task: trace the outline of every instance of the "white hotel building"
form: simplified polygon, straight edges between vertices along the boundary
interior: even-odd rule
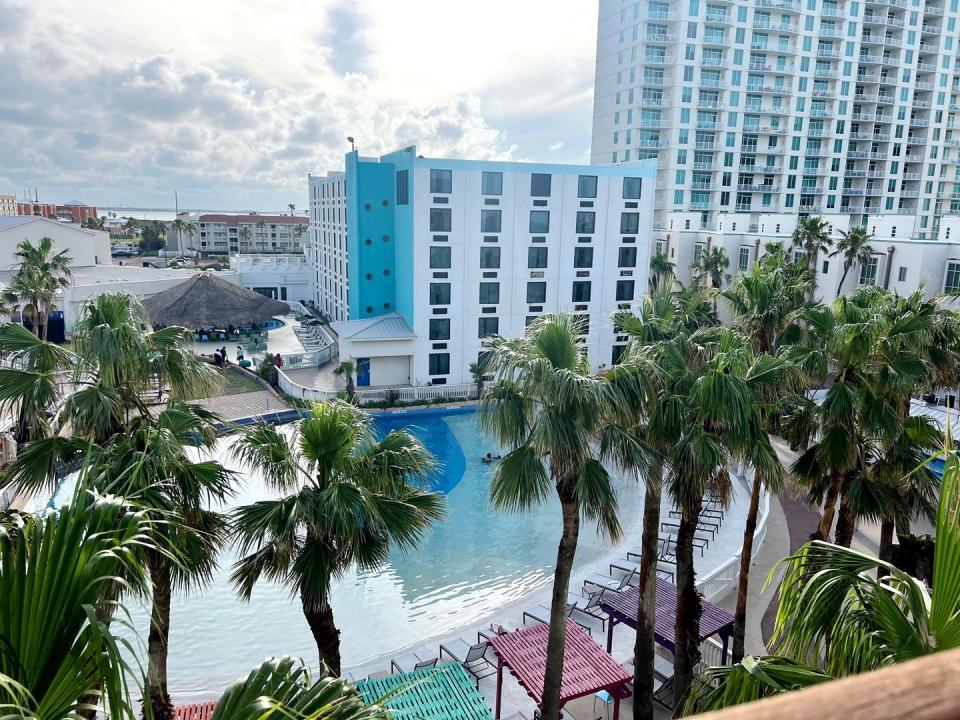
[[[470,382],[469,365],[478,359],[482,339],[489,335],[518,336],[532,318],[560,310],[583,316],[584,337],[592,366],[601,368],[614,362],[623,343],[615,335],[609,318],[619,308],[627,308],[647,290],[655,162],[581,166],[437,159],[418,156],[413,146],[376,158],[361,158],[355,151],[347,155],[345,173],[309,178],[312,247],[307,250],[317,269],[317,305],[330,316],[339,339],[340,358],[356,362],[358,386],[449,384]]]

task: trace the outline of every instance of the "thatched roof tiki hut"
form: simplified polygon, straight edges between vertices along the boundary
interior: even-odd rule
[[[225,327],[229,325],[238,326],[261,324],[275,316],[290,313],[287,303],[271,299],[204,271],[167,290],[145,299],[144,304],[151,321],[156,326],[180,325],[190,328]]]

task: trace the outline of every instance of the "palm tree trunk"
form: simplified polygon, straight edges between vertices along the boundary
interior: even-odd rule
[[[885,516],[881,522],[879,544],[879,558],[886,562],[892,561],[893,551],[893,541],[895,530],[895,519],[889,516]],[[877,577],[882,578],[888,574],[886,568],[882,567],[878,567]]]
[[[150,563],[150,571],[152,591],[152,604],[151,621],[148,639],[148,664],[145,690],[154,720],[172,720],[174,716],[174,707],[168,691],[167,682],[167,665],[170,619],[171,593],[171,577],[169,563],[165,558],[158,558]],[[146,701],[144,707],[144,717],[147,717]]]
[[[675,624],[674,683],[676,704],[679,708],[684,703],[693,679],[693,669],[700,659],[699,640],[699,628],[702,609],[700,598],[695,586],[695,573],[693,557],[693,540],[700,512],[700,501],[696,500],[694,504],[684,507],[677,534],[676,560],[677,578],[677,602]]]
[[[745,628],[750,569],[756,528],[759,503],[763,480],[761,472],[755,470],[748,512],[743,537],[733,634],[732,653],[732,663],[738,663],[743,657],[745,653]]]
[[[845,267],[838,285],[837,292],[838,297],[841,292],[842,287],[849,270],[849,267]]]
[[[833,524],[837,501],[843,481],[842,475],[834,472],[831,483],[829,488],[818,528],[811,536],[811,540],[826,540],[828,537]]]
[[[317,645],[320,661],[326,665],[330,673],[335,677],[340,675],[341,669],[340,642],[340,632],[336,626],[334,620],[333,612],[328,602],[316,602],[309,599],[301,592],[301,597],[303,612]]]
[[[552,596],[541,712],[542,720],[559,720],[567,612],[567,597],[571,572],[577,546],[579,531],[579,513],[576,499],[566,492],[558,490],[560,496],[563,521],[563,531],[559,545],[555,570]]]
[[[837,528],[833,535],[833,539],[836,544],[845,547],[850,547],[850,543],[853,542],[853,532],[857,527],[857,515],[854,511],[846,492],[840,500],[840,512],[837,518]],[[845,481],[844,486],[850,484]]]
[[[658,465],[653,470],[646,486],[641,547],[640,590],[641,603],[638,608],[637,629],[634,652],[635,669],[633,703],[633,717],[637,720],[652,720],[654,711],[652,697],[654,690],[654,634],[656,602],[656,591],[661,499],[662,468]]]

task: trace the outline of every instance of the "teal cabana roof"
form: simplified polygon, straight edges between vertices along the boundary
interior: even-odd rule
[[[392,675],[358,682],[357,687],[364,702],[368,705],[379,701],[388,709],[393,720],[493,720],[492,714],[471,679],[460,664],[448,663],[434,668]]]

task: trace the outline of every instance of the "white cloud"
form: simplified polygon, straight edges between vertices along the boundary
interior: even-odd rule
[[[360,2],[347,8],[333,1],[306,4],[276,0],[149,1],[101,0],[96,5],[68,0],[45,0],[42,7],[19,0],[0,0],[0,147],[8,149],[0,173],[10,191],[38,185],[51,200],[77,196],[89,202],[167,205],[175,188],[188,206],[267,209],[305,198],[305,174],[340,168],[350,134],[364,154],[375,154],[415,142],[425,155],[509,159],[564,150],[577,161],[588,144],[595,13],[584,1],[518,3],[490,0],[481,11],[438,0],[409,0],[403,3]],[[500,19],[509,9],[513,18],[506,28]]]

